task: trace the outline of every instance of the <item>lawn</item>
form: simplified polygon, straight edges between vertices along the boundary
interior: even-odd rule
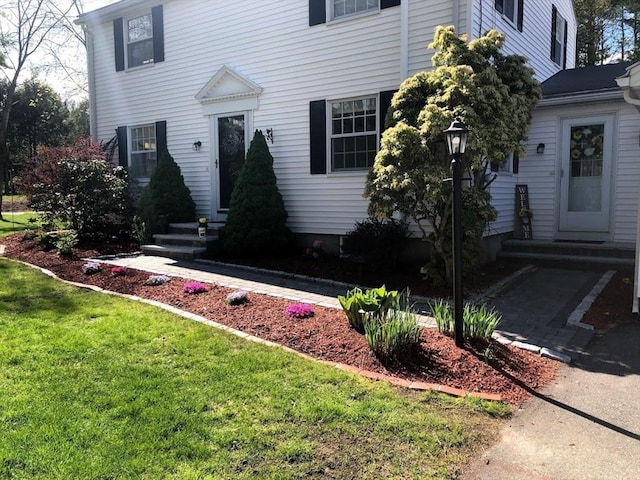
[[[26,230],[36,230],[40,225],[39,221],[34,222],[30,221],[37,218],[36,213],[24,213],[16,214],[9,212],[5,212],[0,220],[0,237],[1,237]]]
[[[492,440],[502,422],[489,414],[506,414],[506,406],[474,400],[458,400],[431,393],[413,393],[333,369],[278,349],[256,344],[150,306],[65,285],[27,267],[0,258],[0,420],[0,478],[68,479],[73,478],[165,478],[196,479],[215,478],[453,478],[468,458]]]

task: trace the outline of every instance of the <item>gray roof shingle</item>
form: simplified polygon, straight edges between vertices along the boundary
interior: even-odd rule
[[[619,89],[615,79],[626,73],[626,68],[633,62],[620,62],[620,63],[583,67],[572,69],[562,70],[546,80],[542,84],[542,92],[544,98],[567,96],[611,90],[615,90]]]

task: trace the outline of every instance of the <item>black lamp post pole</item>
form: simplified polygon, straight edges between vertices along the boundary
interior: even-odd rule
[[[462,274],[462,177],[462,165],[461,154],[458,152],[453,154],[453,159],[451,163],[452,170],[453,190],[453,216],[452,229],[453,251],[453,286],[454,308],[454,337],[456,346],[460,348],[463,344],[463,297]]]

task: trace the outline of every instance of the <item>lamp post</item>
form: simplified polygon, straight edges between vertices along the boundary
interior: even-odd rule
[[[451,163],[453,186],[453,217],[452,228],[453,250],[453,276],[454,318],[454,337],[456,346],[461,347],[463,343],[463,302],[462,267],[462,156],[465,152],[469,130],[459,117],[455,117],[449,128],[444,131],[447,141],[449,153],[453,157]]]

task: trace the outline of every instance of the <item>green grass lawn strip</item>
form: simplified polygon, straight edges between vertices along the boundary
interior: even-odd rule
[[[0,260],[0,478],[64,479],[79,478],[183,478],[449,478],[473,450],[481,447],[494,434],[500,422],[487,414],[482,402],[456,400],[430,393],[411,393],[309,361],[276,348],[263,346],[144,304],[71,287],[15,262]]]
[[[37,218],[37,214],[33,212],[29,212],[17,214],[10,212],[4,212],[3,217],[0,221],[0,237],[28,230],[35,230],[41,226],[39,221],[34,222],[29,220]]]

